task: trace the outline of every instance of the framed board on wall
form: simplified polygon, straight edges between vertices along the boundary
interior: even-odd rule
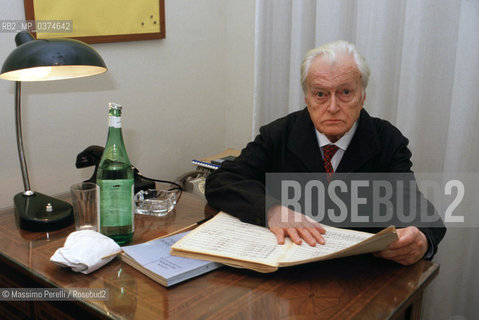
[[[89,43],[160,39],[166,37],[164,0],[41,0],[24,0],[26,20],[34,23],[32,30],[37,39],[43,39],[64,37],[77,39]]]

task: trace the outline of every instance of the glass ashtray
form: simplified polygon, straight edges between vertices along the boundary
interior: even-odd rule
[[[141,190],[134,196],[135,212],[136,214],[147,215],[160,216],[164,216],[173,210],[177,202],[177,198],[179,194],[179,190],[151,189],[145,190],[147,191]]]

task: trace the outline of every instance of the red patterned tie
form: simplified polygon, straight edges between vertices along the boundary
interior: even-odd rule
[[[328,181],[330,181],[331,177],[334,172],[334,170],[330,161],[336,152],[336,151],[340,148],[335,145],[333,145],[329,144],[322,147],[323,149],[323,158],[325,169],[328,174],[327,177]]]

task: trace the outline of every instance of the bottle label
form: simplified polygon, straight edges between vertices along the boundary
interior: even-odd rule
[[[134,217],[133,210],[133,200],[134,184],[133,179],[117,179],[113,180],[99,180],[98,184],[100,188],[100,227],[111,227],[132,226],[133,229],[133,221]]]
[[[110,115],[109,118],[109,127],[120,128],[121,128],[121,117],[118,117]]]

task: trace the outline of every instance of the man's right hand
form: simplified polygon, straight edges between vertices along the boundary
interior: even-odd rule
[[[274,205],[269,208],[267,213],[268,227],[276,236],[279,244],[284,244],[284,240],[285,236],[289,236],[293,242],[300,245],[304,239],[310,246],[314,246],[318,243],[321,244],[325,244],[325,240],[322,236],[326,231],[319,223],[304,215],[279,205]]]

